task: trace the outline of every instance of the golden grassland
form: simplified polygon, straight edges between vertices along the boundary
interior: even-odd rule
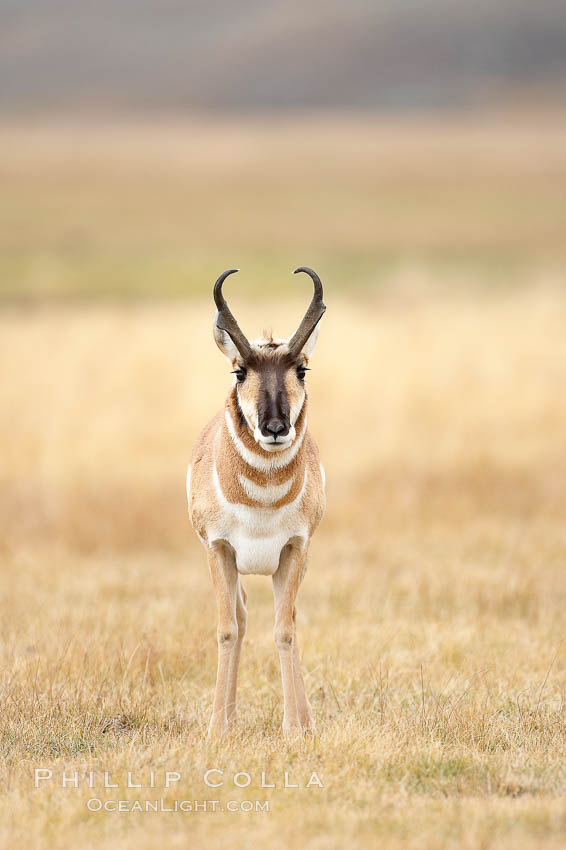
[[[240,122],[211,120],[157,124],[4,124],[0,129],[0,414],[1,719],[0,840],[5,846],[65,847],[247,846],[341,848],[347,843],[388,848],[472,848],[563,847],[566,840],[565,691],[566,422],[565,257],[566,122],[563,115],[395,121],[329,117]],[[299,636],[318,732],[301,741],[285,742],[280,733],[282,708],[269,579],[248,579],[250,622],[242,661],[239,721],[226,740],[211,746],[205,738],[215,678],[215,607],[203,554],[185,515],[184,475],[193,439],[224,399],[230,376],[211,339],[211,283],[221,269],[240,264],[245,272],[230,281],[230,303],[250,335],[272,325],[276,333],[292,332],[308,300],[307,284],[288,273],[305,261],[323,274],[329,307],[309,381],[312,399],[310,421],[328,472],[328,507],[299,597]],[[130,800],[268,800],[270,813],[90,813],[85,804],[91,796]],[[212,766],[225,770],[225,786],[207,789],[201,773]],[[54,780],[34,790],[33,770],[53,769]],[[60,787],[63,770],[81,774],[80,788]],[[251,773],[250,788],[235,789],[231,777],[240,770]],[[183,773],[176,788],[162,788],[165,770]],[[325,788],[303,787],[314,770]],[[153,296],[186,294],[193,300],[160,301]],[[97,781],[93,791],[81,779],[92,769]],[[100,787],[107,770],[120,788]],[[128,770],[143,789],[126,788]],[[300,789],[284,789],[285,771]],[[262,771],[276,788],[261,788]],[[107,301],[67,298],[103,295]]]
[[[327,289],[374,287],[408,264],[433,273],[435,279],[474,278],[496,282],[527,278],[534,268],[556,271],[565,260],[566,113],[387,120],[348,116],[257,119],[246,122],[211,120],[101,124],[92,120],[76,123],[0,124],[0,294],[11,297],[104,294],[208,294],[209,282],[224,268],[240,265],[247,273],[239,285],[252,295],[263,286],[282,288],[291,269],[303,263],[326,270]]]
[[[238,724],[224,741],[209,745],[205,738],[215,678],[215,606],[203,553],[187,522],[184,489],[185,468],[196,433],[221,404],[231,378],[211,339],[211,301],[37,305],[32,311],[8,306],[0,314],[1,700],[0,839],[6,847],[249,847],[259,840],[269,847],[491,848],[562,848],[566,840],[566,732],[565,699],[566,413],[566,295],[560,279],[541,273],[523,288],[438,288],[426,285],[430,272],[414,267],[385,288],[368,288],[356,299],[332,291],[310,378],[311,429],[319,442],[328,477],[328,512],[314,540],[298,607],[299,639],[318,731],[297,742],[281,738],[282,705],[269,579],[249,578],[249,633],[243,652]],[[85,802],[92,796],[111,799],[269,800],[270,813],[90,813]],[[293,330],[306,302],[305,281],[293,280],[293,295],[283,301],[240,298],[234,278],[230,288],[235,312],[250,335],[269,325],[279,334]],[[60,787],[62,771],[96,772],[96,789]],[[214,790],[203,785],[202,770],[213,767],[225,770],[226,785]],[[33,789],[35,767],[53,769],[54,781]],[[169,791],[160,786],[165,770],[180,771],[184,779]],[[231,777],[240,770],[251,773],[250,788],[233,788]],[[103,771],[110,772],[119,789],[101,788]],[[314,770],[325,787],[303,787]],[[144,788],[126,789],[127,770]],[[157,772],[158,790],[148,789],[150,769]],[[277,788],[260,788],[262,770]],[[300,789],[284,789],[284,771]]]

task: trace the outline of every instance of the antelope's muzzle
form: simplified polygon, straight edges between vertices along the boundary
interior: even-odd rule
[[[258,410],[258,423],[262,436],[266,438],[266,441],[273,442],[284,439],[289,434],[290,424],[290,415],[289,404],[285,390],[281,388],[274,394],[264,391],[261,395]]]

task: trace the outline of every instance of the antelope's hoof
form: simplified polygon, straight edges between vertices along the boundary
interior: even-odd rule
[[[290,738],[301,736],[315,731],[315,723],[312,715],[297,720],[293,722],[289,722],[284,720],[282,728],[284,736]]]
[[[310,715],[304,718],[301,718],[301,727],[303,732],[314,732],[316,727],[313,716]]]
[[[304,729],[298,719],[291,721],[284,719],[282,726],[283,735],[287,738],[295,738],[301,735]]]
[[[209,724],[207,736],[210,741],[219,740],[226,734],[227,728],[227,723],[225,718],[219,719],[213,716]]]

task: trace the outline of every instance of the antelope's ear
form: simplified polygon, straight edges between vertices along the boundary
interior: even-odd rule
[[[232,365],[238,357],[238,351],[228,332],[218,327],[219,314],[217,310],[214,318],[213,331],[214,339],[218,347]]]
[[[303,346],[301,350],[307,360],[310,360],[312,354],[316,345],[318,338],[322,321],[322,319],[320,319],[309,337]]]

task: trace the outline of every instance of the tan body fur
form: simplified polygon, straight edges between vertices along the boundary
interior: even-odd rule
[[[316,445],[307,430],[307,395],[304,382],[324,311],[321,282],[314,271],[301,267],[313,280],[315,291],[310,305],[295,335],[289,340],[260,339],[250,343],[231,314],[222,293],[223,282],[235,269],[223,273],[214,284],[214,298],[217,308],[213,329],[216,343],[229,362],[236,377],[224,409],[203,430],[195,445],[187,476],[187,494],[190,519],[206,551],[218,608],[218,665],[215,698],[208,734],[212,736],[223,735],[235,715],[238,668],[247,619],[246,598],[240,575],[256,574],[272,576],[275,608],[275,641],[279,651],[284,701],[283,731],[290,734],[313,727],[312,712],[308,701],[297,648],[295,599],[305,570],[309,542],[325,511],[324,474]]]
[[[318,450],[314,441],[306,429],[307,399],[297,421],[297,432],[303,441],[294,457],[281,466],[286,458],[262,450],[250,436],[248,428],[240,423],[234,389],[228,398],[224,412],[216,415],[200,434],[194,446],[190,468],[189,515],[194,528],[204,545],[210,547],[231,542],[220,533],[225,524],[225,510],[215,486],[215,470],[222,494],[229,503],[272,513],[276,525],[278,512],[294,503],[302,491],[302,496],[290,524],[288,520],[289,536],[284,545],[292,540],[304,548],[321,520],[325,504],[323,479]],[[238,437],[250,452],[254,452],[268,464],[279,463],[266,470],[258,469],[246,462],[238,450],[228,429],[226,415],[230,416]],[[263,489],[278,487],[283,491],[288,484],[289,489],[278,498],[266,500],[251,496],[242,483],[242,478]],[[275,571],[267,564],[257,573],[269,575]],[[237,568],[244,573],[238,562],[238,552],[235,551]]]

